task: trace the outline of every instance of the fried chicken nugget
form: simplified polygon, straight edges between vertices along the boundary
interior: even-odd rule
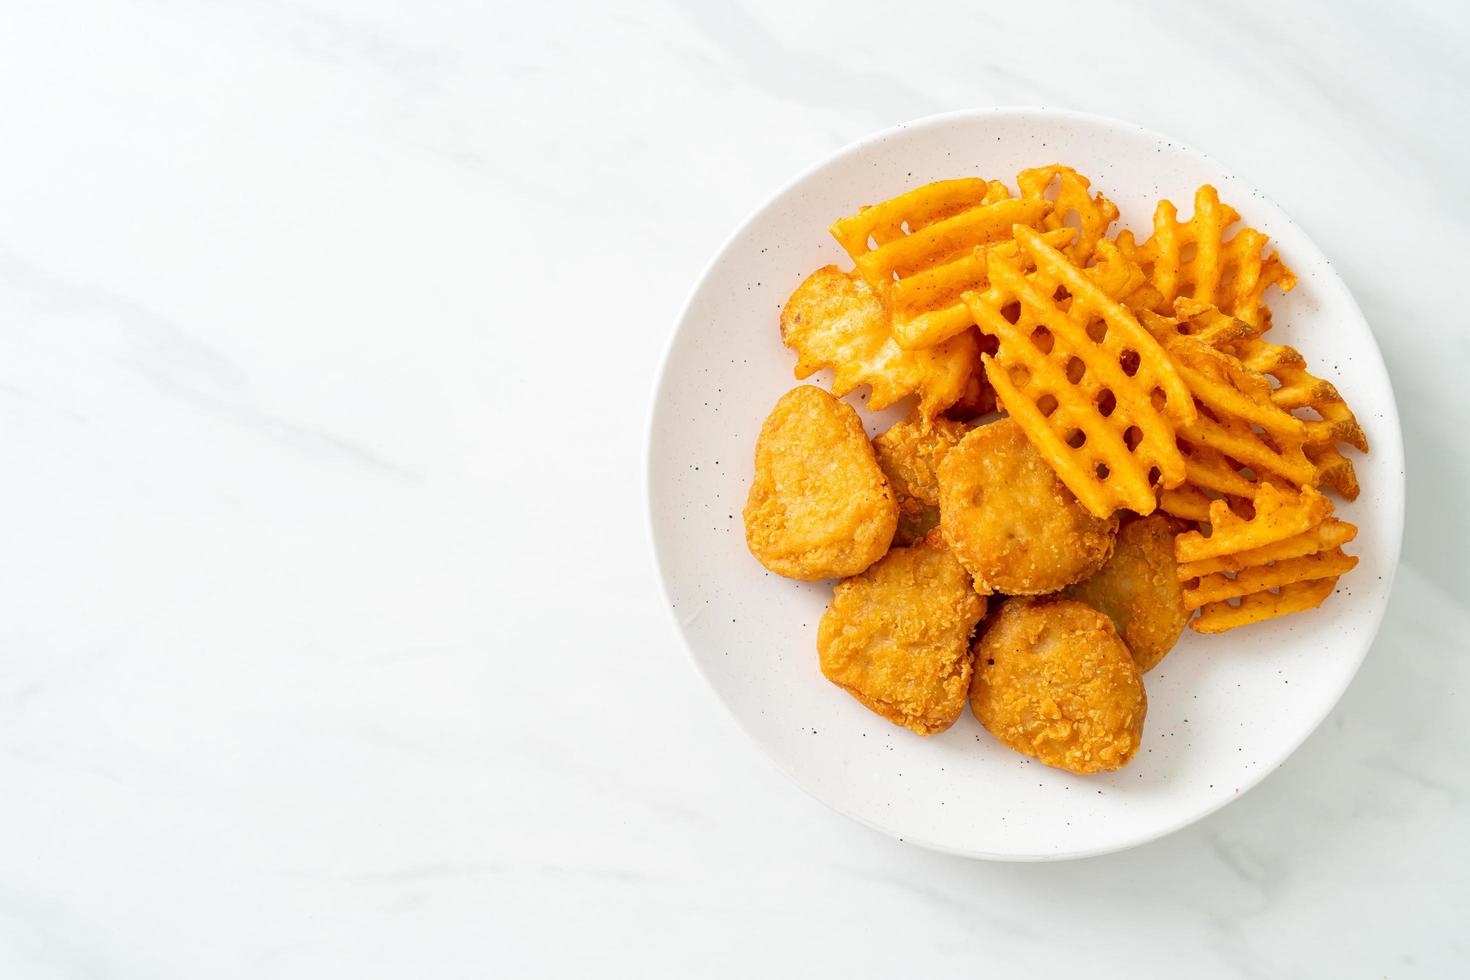
[[[920,540],[939,523],[938,467],[945,454],[960,441],[969,429],[964,423],[941,417],[929,420],[916,410],[872,440],[877,460],[895,494],[899,509],[899,521],[893,544],[906,546]]]
[[[1191,615],[1184,603],[1183,588],[1178,579],[1173,541],[1181,527],[1166,515],[1156,514],[1125,524],[1118,533],[1112,557],[1090,577],[1065,589],[1066,595],[1086,603],[1111,618],[1142,673],[1148,671],[1161,662],[1180,637]]]
[[[986,600],[974,590],[969,577],[935,530],[914,546],[895,548],[867,571],[836,584],[833,599],[818,628],[818,648],[823,674],[874,712],[923,736],[948,729],[963,711],[972,672],[971,633],[986,611]]]
[[[1139,669],[1108,618],[1085,604],[1070,599],[1007,599],[978,642],[970,694],[971,707],[982,724],[1004,744],[1049,766],[1082,775],[1117,769],[1126,764],[1139,748],[1148,703]]]
[[[974,577],[978,589],[1012,595],[1037,595],[1056,591],[1096,571],[1111,554],[1118,523],[1116,514],[1103,520],[1093,516],[1060,481],[1041,455],[1030,445],[1016,421],[1007,418],[971,430],[958,445],[945,455],[939,466],[941,528],[955,555]]]
[[[898,506],[855,410],[818,387],[800,386],[783,395],[763,424],[755,451],[755,473],[744,512],[748,550],[768,569],[785,577],[808,581],[847,577],[863,571],[884,555],[892,541],[898,518]]]

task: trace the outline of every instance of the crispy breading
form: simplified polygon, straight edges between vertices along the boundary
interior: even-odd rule
[[[1065,589],[1066,595],[1084,602],[1110,617],[1142,673],[1155,667],[1177,642],[1191,615],[1185,605],[1174,552],[1174,537],[1183,527],[1165,515],[1157,514],[1122,525],[1111,557],[1094,575]]]
[[[936,530],[914,546],[895,548],[869,570],[840,582],[818,629],[818,648],[823,675],[873,711],[924,736],[948,729],[962,712],[970,685],[971,667],[970,636],[985,612],[986,600],[974,591],[968,574],[951,553]]]
[[[1050,766],[1083,775],[1120,768],[1131,759],[1139,747],[1148,704],[1140,671],[1108,617],[1075,599],[1006,599],[976,645],[970,700],[977,719],[1004,744]]]
[[[799,355],[795,375],[800,380],[825,367],[834,369],[833,392],[840,397],[865,384],[871,386],[867,406],[877,411],[911,395],[918,395],[921,414],[932,416],[951,406],[963,396],[980,362],[974,331],[967,331],[940,344],[921,350],[905,350],[895,342],[883,304],[867,283],[830,265],[816,271],[799,286],[781,310],[780,329],[783,343]]]
[[[939,523],[938,465],[946,453],[961,440],[970,427],[947,418],[927,419],[916,411],[875,438],[873,444],[878,462],[893,489],[900,513],[894,544],[903,547],[921,539]]]
[[[1054,592],[1094,572],[1111,555],[1118,517],[1096,518],[1066,488],[1014,420],[1007,418],[974,429],[942,459],[939,469],[941,528],[956,556],[974,577],[978,589],[1013,595],[1032,595]]]
[[[898,507],[855,410],[819,388],[800,385],[781,398],[763,424],[755,451],[755,473],[744,512],[748,549],[768,569],[782,576],[808,581],[847,577],[863,571],[888,551],[898,520]]]

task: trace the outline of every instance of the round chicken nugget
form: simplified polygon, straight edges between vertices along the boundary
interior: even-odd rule
[[[883,556],[892,541],[898,518],[897,504],[855,410],[819,388],[802,385],[783,395],[763,424],[755,451],[755,474],[743,514],[749,551],[769,570],[785,577],[808,581],[847,577],[861,572]]]
[[[1014,595],[1033,595],[1054,592],[1092,573],[1104,563],[1112,551],[1118,520],[1115,514],[1104,520],[1094,517],[1060,481],[1040,454],[1030,445],[1016,421],[1007,418],[971,430],[960,443],[945,455],[939,467],[941,525],[945,538],[981,590]]]
[[[1120,768],[1132,758],[1139,746],[1148,703],[1139,669],[1107,617],[1081,602],[1065,599],[1010,599],[1005,602],[976,645],[976,657],[970,695],[972,710],[983,725],[1003,743],[1049,766],[1084,775]]]
[[[1084,602],[1110,617],[1143,673],[1159,664],[1179,639],[1192,613],[1184,605],[1183,587],[1178,579],[1173,540],[1180,527],[1168,516],[1157,514],[1127,523],[1119,530],[1113,555],[1094,575],[1067,588],[1064,594]]]
[[[945,454],[962,439],[970,427],[963,423],[942,417],[928,419],[916,410],[906,418],[892,426],[873,440],[877,461],[889,481],[899,507],[899,520],[893,544],[904,547],[920,540],[939,523],[938,467]]]
[[[972,672],[970,636],[986,609],[986,599],[975,592],[969,576],[935,530],[914,546],[895,548],[867,571],[836,584],[833,599],[819,625],[817,645],[823,674],[874,712],[923,736],[948,729],[963,711]]]

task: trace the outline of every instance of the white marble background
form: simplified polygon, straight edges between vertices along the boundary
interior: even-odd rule
[[[1470,347],[1465,320],[1470,22],[1461,4],[751,4],[103,0],[12,0],[0,10],[0,492],[0,978],[1003,975],[1016,969],[1075,976],[1448,977],[1469,973],[1470,523]],[[1398,385],[1410,470],[1406,557],[1383,631],[1358,680],[1326,724],[1283,769],[1238,803],[1174,837],[1126,854],[1051,867],[973,864],[889,841],[823,809],[773,770],[720,709],[679,645],[656,587],[641,514],[641,443],[655,366],[687,287],[720,241],[772,188],[839,145],[894,122],[955,107],[1041,103],[1108,113],[1182,137],[1255,181],[1314,235],[1361,299]]]

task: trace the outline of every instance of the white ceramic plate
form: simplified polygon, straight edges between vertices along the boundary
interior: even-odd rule
[[[1289,756],[1334,706],[1358,668],[1381,621],[1399,552],[1404,501],[1401,435],[1389,379],[1369,329],[1348,290],[1307,235],[1261,194],[1195,150],[1129,123],[1039,108],[956,112],[900,126],[845,148],[780,191],[731,237],[694,287],[666,356],[655,398],[648,449],[648,494],[655,550],[673,615],[699,667],[743,727],[800,786],[837,810],[902,840],[974,857],[1026,860],[1078,857],[1122,849],[1179,829],[1238,797]],[[1335,382],[1360,417],[1374,451],[1366,459],[1353,454],[1364,491],[1339,513],[1361,529],[1351,550],[1362,561],[1321,609],[1214,637],[1187,634],[1165,661],[1145,678],[1150,703],[1142,748],[1132,764],[1114,774],[1080,777],[1044,767],[998,744],[967,711],[948,732],[924,739],[879,718],[821,677],[815,650],[815,629],[832,591],[828,583],[804,584],[769,575],[746,551],[741,518],[759,426],[778,397],[793,386],[794,356],[778,341],[778,310],[805,275],[828,262],[850,265],[825,230],[833,219],[928,181],[972,175],[1012,180],[1020,169],[1060,161],[1076,167],[1121,208],[1122,222],[1146,237],[1156,199],[1167,196],[1188,216],[1196,186],[1210,181],[1250,224],[1268,233],[1301,282],[1292,293],[1270,297],[1275,317],[1271,340],[1300,347],[1313,367]],[[902,414],[864,413],[871,435]]]

